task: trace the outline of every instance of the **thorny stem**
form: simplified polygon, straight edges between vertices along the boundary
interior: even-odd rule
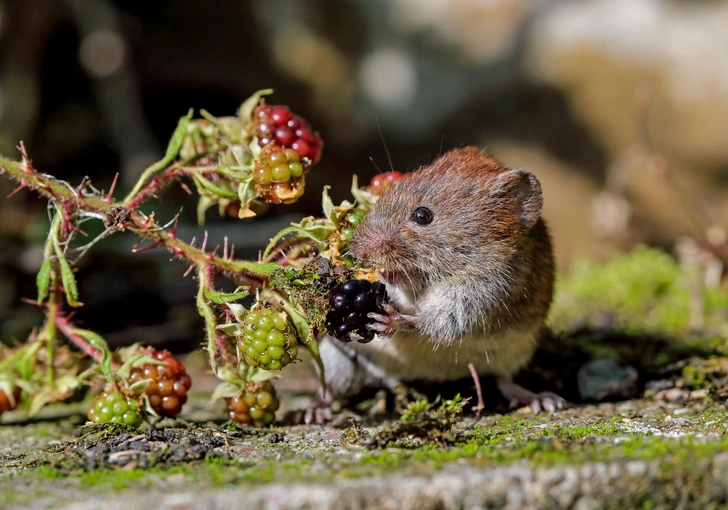
[[[93,347],[86,339],[75,333],[73,328],[69,324],[68,319],[57,315],[54,322],[58,329],[83,352],[98,363],[101,363],[103,356],[101,352]]]
[[[61,289],[59,276],[60,272],[59,262],[56,258],[52,264],[46,319],[45,323],[38,335],[41,341],[45,341],[46,345],[48,361],[46,374],[48,384],[51,388],[55,383],[55,370],[54,365],[56,334],[56,319],[60,311]],[[52,238],[56,238],[61,235],[61,223],[62,215],[58,210],[53,219],[46,248],[46,257],[49,254]]]
[[[212,284],[208,268],[202,265],[197,265],[198,277],[198,291],[196,301],[199,314],[204,318],[207,341],[207,347],[209,359],[209,364],[213,371],[217,376],[217,362],[216,357],[217,349],[217,320],[212,306],[205,296],[205,292],[212,289]]]
[[[166,167],[156,164],[152,165],[144,171],[134,187],[124,199],[121,203],[133,210],[148,198],[152,196],[168,182],[174,178],[186,174],[191,173],[197,167],[189,167],[190,164],[202,158],[219,150],[220,146],[214,145],[205,152],[183,160],[174,165]],[[212,172],[209,168],[206,172]]]
[[[178,239],[174,231],[163,230],[153,220],[153,215],[147,216],[118,202],[109,202],[103,197],[95,195],[88,195],[49,175],[37,172],[26,164],[0,156],[0,175],[6,175],[20,183],[22,187],[31,188],[44,197],[80,215],[104,220],[111,231],[123,230],[127,228],[143,239],[152,241],[152,247],[164,246],[177,257],[181,257],[198,266],[212,266],[237,283],[262,285],[266,280],[279,266],[274,263],[262,263],[244,260],[233,260],[217,256],[206,252]],[[126,222],[121,224],[112,220],[121,211],[127,212]]]

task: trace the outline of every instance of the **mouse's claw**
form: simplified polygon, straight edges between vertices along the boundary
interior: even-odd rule
[[[563,408],[565,400],[555,393],[549,392],[534,393],[516,384],[510,378],[504,377],[499,377],[496,382],[499,390],[510,402],[510,407],[513,408],[524,405],[528,405],[533,411],[535,415],[542,411],[552,413]]]
[[[386,315],[373,312],[368,314],[368,317],[377,321],[367,325],[367,328],[375,332],[381,337],[388,338],[392,336],[397,329],[409,329],[414,327],[414,317],[401,314],[392,306],[388,304],[383,304],[382,308],[386,313]]]

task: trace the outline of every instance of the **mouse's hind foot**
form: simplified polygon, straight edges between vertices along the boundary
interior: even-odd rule
[[[511,377],[500,376],[496,378],[496,383],[499,390],[510,403],[510,408],[526,405],[530,407],[537,414],[543,410],[550,413],[563,408],[565,400],[557,394],[550,392],[535,393],[513,382]]]

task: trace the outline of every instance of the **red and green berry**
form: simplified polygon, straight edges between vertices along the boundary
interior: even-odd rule
[[[261,147],[274,144],[284,148],[293,149],[301,159],[307,158],[313,165],[319,161],[323,143],[319,134],[312,131],[308,123],[301,117],[293,113],[285,106],[278,105],[274,106],[262,103],[254,111],[253,118],[255,133]]]
[[[362,343],[370,342],[374,337],[374,332],[365,327],[372,321],[368,316],[371,312],[385,314],[382,308],[387,299],[387,295],[384,285],[379,282],[371,283],[367,280],[352,279],[335,286],[329,292],[329,301],[330,309],[325,320],[325,327],[330,335],[344,342],[355,340]]]
[[[277,311],[267,308],[250,311],[244,318],[242,335],[239,339],[238,347],[248,365],[268,370],[278,370],[296,360],[298,352],[297,340],[296,335],[286,313],[282,311]]]
[[[269,381],[256,382],[248,383],[245,388],[233,396],[226,399],[229,420],[244,426],[261,428],[269,425],[275,420],[275,413],[279,406],[279,401],[276,395],[275,389]]]
[[[118,389],[109,389],[98,396],[93,402],[88,411],[87,416],[90,421],[94,423],[117,423],[137,427],[142,423],[142,416],[138,402],[135,398],[125,397]]]
[[[131,370],[129,380],[131,384],[144,380],[151,380],[144,392],[155,412],[161,416],[178,416],[187,400],[187,392],[191,386],[191,378],[186,373],[184,366],[167,351],[162,351],[153,351],[148,355],[164,364],[157,364],[147,363]]]
[[[253,178],[258,194],[273,203],[291,203],[302,195],[304,188],[304,175],[310,164],[302,164],[298,154],[295,150],[288,148],[283,148],[273,144],[267,146],[263,149],[253,165]]]

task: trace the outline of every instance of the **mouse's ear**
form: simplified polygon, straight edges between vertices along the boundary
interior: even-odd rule
[[[506,195],[510,200],[514,202],[515,209],[514,214],[518,217],[518,222],[523,229],[527,230],[531,228],[540,217],[543,203],[542,189],[540,184],[536,177],[530,172],[522,169],[515,168],[506,171],[497,176],[495,189],[490,189],[500,194]]]

